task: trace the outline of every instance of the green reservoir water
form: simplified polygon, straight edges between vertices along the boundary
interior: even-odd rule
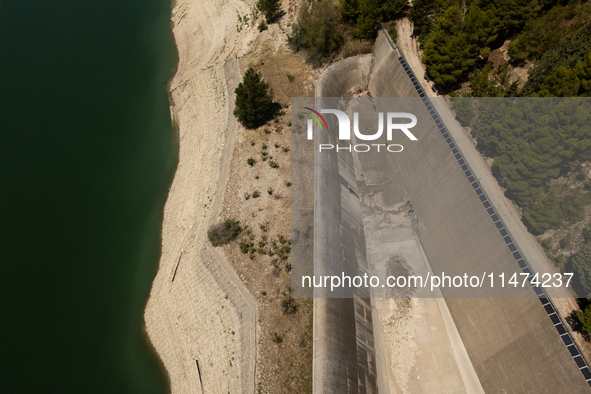
[[[176,56],[170,22],[170,0],[0,0],[0,393],[168,393],[168,382],[163,368],[143,333],[143,311],[159,261],[162,212],[177,161],[177,138],[171,127],[166,86],[174,71]]]

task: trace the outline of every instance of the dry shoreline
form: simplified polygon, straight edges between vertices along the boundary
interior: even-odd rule
[[[251,29],[237,29],[237,14],[248,14],[251,8],[242,1],[214,1],[176,0],[171,18],[178,56],[177,70],[169,85],[172,121],[179,138],[179,162],[164,210],[162,237],[162,255],[144,315],[146,333],[168,372],[172,393],[233,392],[254,392],[256,352],[256,304],[222,254],[209,246],[206,240],[206,228],[217,220],[222,204],[238,126],[231,115],[233,103],[232,94],[241,74],[236,55],[244,54],[252,37]]]

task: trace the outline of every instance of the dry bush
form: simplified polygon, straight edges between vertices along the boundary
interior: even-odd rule
[[[371,53],[373,49],[373,45],[371,41],[354,39],[345,43],[342,49],[343,57],[349,57],[364,54]]]

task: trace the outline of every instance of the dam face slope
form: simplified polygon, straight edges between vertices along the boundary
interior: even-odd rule
[[[482,384],[485,392],[590,392],[589,387],[539,300],[535,298],[510,299],[490,298],[447,298],[446,302]],[[373,171],[373,182],[380,183],[389,178],[395,182],[411,203],[418,220],[415,230],[431,266],[472,266],[491,256],[501,265],[517,264],[513,254],[506,244],[478,195],[473,188],[445,139],[436,129],[417,144],[406,144],[404,155],[391,155],[390,171]],[[418,96],[415,83],[404,68],[398,54],[382,32],[376,41],[374,70],[368,85],[373,97],[400,97],[408,95]]]
[[[353,298],[331,298],[326,289],[314,289],[314,364],[313,385],[315,393],[333,393],[354,394],[377,393],[377,372],[371,301],[368,294],[360,292]],[[365,244],[359,199],[354,197],[357,189],[354,165],[351,156],[334,152],[328,155],[316,155],[314,198],[314,261],[332,261],[344,266],[351,265],[366,266],[365,254]],[[321,77],[317,89],[317,107],[323,107],[322,96],[342,96],[352,89],[367,86],[372,58],[370,54],[346,59],[328,68]],[[327,143],[337,137],[334,131],[339,129],[333,125],[328,133],[317,135],[317,143]],[[326,267],[319,265],[315,267],[314,275],[323,275]],[[349,264],[352,260],[358,264]]]
[[[359,223],[359,216],[349,214],[357,203],[348,197],[364,192],[358,186],[378,188],[386,184],[394,186],[376,194],[383,209],[404,205],[412,208],[412,228],[433,271],[440,271],[446,267],[469,271],[478,269],[478,265],[498,266],[500,270],[520,272],[518,248],[508,246],[498,224],[491,216],[489,209],[493,209],[475,180],[467,177],[457,147],[450,149],[450,144],[434,122],[416,143],[404,144],[404,153],[387,155],[367,156],[352,154],[350,162],[336,154],[315,158],[324,162],[316,166],[314,217],[314,262],[344,258],[353,250],[357,261],[367,263],[367,256],[359,256],[365,249],[365,239],[343,244],[346,235],[342,230],[343,223]],[[538,392],[542,393],[591,392],[582,371],[572,351],[577,348],[562,335],[538,298],[532,293],[532,298],[446,298],[445,303],[484,391],[510,393]],[[344,393],[387,392],[382,374],[390,372],[380,369],[379,349],[375,344],[374,332],[365,328],[377,324],[371,313],[372,301],[361,293],[357,299],[364,302],[364,308],[357,308],[353,299],[325,299],[323,292],[317,290],[314,311],[314,393]],[[372,97],[410,97],[420,101],[420,91],[416,87],[416,77],[408,74],[398,52],[381,32],[376,42],[373,62],[361,57],[347,59],[328,68],[318,82],[316,108],[323,106],[322,97],[342,97],[358,86],[367,86]],[[316,132],[316,143],[334,141],[336,137]],[[416,110],[428,116],[429,110],[424,106]],[[322,264],[316,263],[315,270],[322,270]]]

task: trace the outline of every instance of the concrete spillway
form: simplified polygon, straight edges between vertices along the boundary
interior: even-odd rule
[[[314,212],[314,261],[354,258],[366,267],[365,244],[362,215],[359,205],[359,181],[368,187],[395,183],[396,188],[382,194],[381,203],[384,209],[406,203],[411,203],[417,219],[413,229],[433,270],[451,266],[471,270],[475,261],[506,268],[529,269],[517,247],[504,236],[501,217],[495,220],[497,213],[486,198],[486,194],[467,170],[469,166],[451,139],[446,137],[435,117],[429,130],[421,139],[420,144],[405,145],[405,155],[374,156],[370,159],[346,159],[346,155],[317,155]],[[470,361],[485,392],[519,393],[540,392],[554,393],[571,392],[591,392],[587,380],[591,374],[560,322],[549,318],[551,305],[542,293],[541,298],[504,299],[500,298],[446,298],[446,304]],[[388,393],[383,374],[389,374],[381,365],[379,348],[376,344],[376,320],[372,313],[372,302],[364,293],[353,299],[316,298],[314,309],[314,393]],[[319,79],[317,90],[317,104],[321,105],[322,97],[340,97],[359,87],[366,87],[373,97],[418,97],[422,95],[411,73],[406,70],[401,55],[381,32],[376,42],[374,54],[345,59],[328,68]],[[335,136],[317,134],[320,144]],[[417,110],[430,117],[428,106]],[[319,289],[314,296],[323,297]]]

